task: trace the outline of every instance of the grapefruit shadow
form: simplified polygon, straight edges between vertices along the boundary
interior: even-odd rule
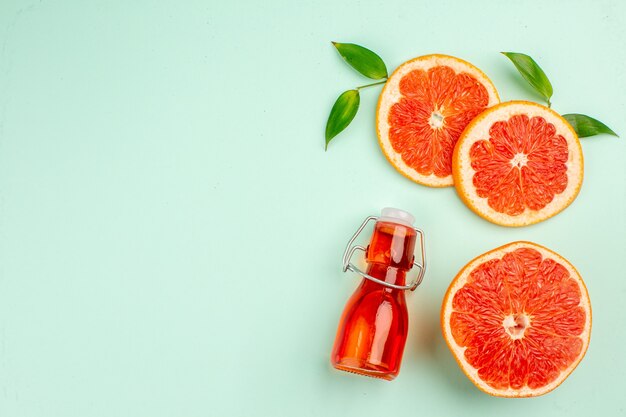
[[[440,378],[440,384],[448,389],[455,390],[455,397],[479,398],[484,396],[461,371],[448,348],[441,332],[440,320],[441,302],[441,297],[432,297],[430,292],[420,287],[422,291],[418,290],[410,307],[410,316],[409,331],[410,343],[407,343],[407,350],[404,358],[425,358],[432,367],[432,371]]]

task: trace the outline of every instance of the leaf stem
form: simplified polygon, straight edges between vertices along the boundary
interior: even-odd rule
[[[361,86],[354,88],[358,91],[364,88],[366,88],[378,85],[383,84],[387,82],[387,79],[384,79],[384,80],[374,83]]]

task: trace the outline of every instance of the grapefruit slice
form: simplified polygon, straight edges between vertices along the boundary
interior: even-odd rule
[[[454,57],[442,55],[427,55],[408,61],[397,68],[387,81],[380,96],[377,109],[377,133],[382,151],[393,166],[406,177],[418,183],[433,187],[442,187],[454,185],[451,170],[452,153],[456,142],[464,129],[472,119],[488,107],[499,103],[499,96],[494,86],[484,73],[470,63]]]
[[[494,223],[506,226],[523,226],[536,223],[551,217],[565,209],[578,195],[583,179],[583,156],[579,140],[573,128],[559,114],[544,106],[526,101],[511,101],[494,106],[476,117],[463,132],[454,151],[452,164],[455,187],[464,203],[480,216]]]
[[[463,268],[452,282],[444,298],[441,315],[444,338],[461,368],[478,388],[491,395],[506,397],[527,397],[545,394],[560,385],[581,361],[588,347],[591,328],[591,309],[589,297],[582,279],[572,264],[554,252],[531,242],[514,242],[491,251],[476,258]]]

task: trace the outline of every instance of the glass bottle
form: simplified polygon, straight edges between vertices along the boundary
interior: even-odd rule
[[[363,280],[346,304],[340,320],[331,357],[331,364],[337,369],[358,374],[389,380],[395,379],[399,372],[408,330],[408,316],[405,295],[405,289],[414,290],[421,281],[425,267],[423,239],[423,232],[413,227],[414,217],[401,209],[384,208],[380,217],[368,217],[348,244],[344,258],[344,269],[359,273],[363,276]],[[350,247],[358,235],[370,220],[377,220],[367,249],[360,246]],[[349,261],[356,249],[365,250],[366,271],[362,272]],[[413,284],[406,286],[406,275],[413,265],[419,266],[419,276]],[[420,237],[422,257],[421,263],[414,262],[414,252],[418,233]]]

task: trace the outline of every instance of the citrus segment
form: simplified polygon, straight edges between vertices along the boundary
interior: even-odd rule
[[[510,397],[521,397],[541,395],[551,391],[563,381],[582,359],[588,346],[591,326],[591,306],[584,283],[574,267],[556,253],[530,242],[515,242],[478,257],[461,270],[448,289],[442,307],[442,326],[445,339],[461,368],[480,389],[492,395]]]
[[[581,148],[575,132],[563,118],[548,108],[534,103],[517,101],[500,104],[485,111],[469,124],[459,139],[453,158],[453,173],[457,190],[467,205],[481,216],[495,223],[508,226],[522,226],[542,221],[561,211],[573,201],[581,186],[583,175],[583,162]]]
[[[399,67],[388,80],[380,96],[377,113],[377,130],[380,144],[384,154],[396,169],[409,178],[421,184],[438,187],[452,185],[452,170],[451,165],[453,149],[460,135],[473,118],[487,108],[499,102],[498,95],[492,83],[482,72],[472,65],[457,58],[441,55],[427,55],[407,62]]]

